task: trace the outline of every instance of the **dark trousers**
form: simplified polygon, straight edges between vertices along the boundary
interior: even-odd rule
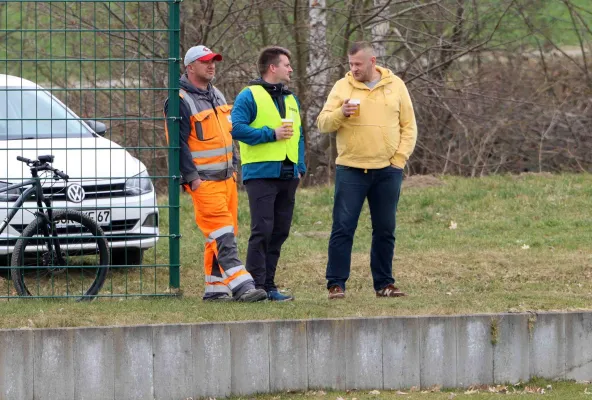
[[[268,291],[277,290],[274,279],[282,245],[288,237],[291,225],[295,201],[295,195],[300,179],[252,179],[244,182],[248,196],[251,218],[251,233],[248,245],[246,264],[246,269],[252,276],[255,282],[256,288]]]
[[[378,291],[395,282],[392,272],[392,262],[394,254],[395,243],[396,211],[399,198],[402,180],[402,170],[391,166],[381,169],[370,169],[366,170],[337,165],[336,170],[333,216],[333,223],[328,252],[328,263],[326,272],[327,288],[337,285],[345,290],[345,285],[350,274],[352,245],[361,210],[366,198],[369,204],[372,226],[372,239],[370,264],[374,285],[374,289]]]

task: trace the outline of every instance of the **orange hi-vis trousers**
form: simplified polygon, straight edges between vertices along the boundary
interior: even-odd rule
[[[217,297],[223,294],[231,295],[241,284],[253,280],[238,257],[238,250],[235,236],[238,232],[238,193],[234,177],[221,181],[203,181],[195,191],[188,190],[192,197],[196,223],[206,238],[206,242],[204,254],[205,282],[205,290],[204,299]],[[189,185],[184,186],[189,190]]]

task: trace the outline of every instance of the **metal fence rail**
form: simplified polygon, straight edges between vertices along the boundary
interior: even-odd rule
[[[0,2],[0,189],[11,189],[0,193],[0,222],[17,209],[0,234],[0,298],[13,298],[18,294],[11,278],[17,272],[33,298],[81,298],[85,287],[95,278],[101,258],[100,240],[108,241],[110,270],[97,298],[131,296],[169,296],[178,294],[180,285],[179,164],[178,122],[179,32],[179,1],[26,1]],[[43,245],[42,222],[33,234],[28,225],[37,218],[37,192],[21,205],[14,203],[27,187],[9,187],[31,179],[30,167],[15,158],[21,156],[34,160],[47,153],[55,157],[51,166],[68,174],[69,180],[58,179],[46,170],[35,179],[43,185],[43,196],[52,200],[51,210],[78,210],[88,215],[103,231],[96,231],[77,221],[54,221],[60,244],[59,254]],[[168,121],[164,119],[163,106],[167,97],[171,97]],[[32,235],[24,245],[18,243],[23,232]],[[172,140],[167,144],[164,132],[166,122]],[[17,262],[14,255],[21,247],[24,251]]]

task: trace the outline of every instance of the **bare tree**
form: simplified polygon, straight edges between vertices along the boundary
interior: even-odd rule
[[[251,79],[257,77],[256,58],[260,48],[274,43],[291,49],[295,71],[291,86],[301,101],[308,150],[309,184],[330,180],[336,151],[334,136],[317,134],[315,120],[331,86],[347,72],[347,49],[353,40],[372,40],[382,64],[406,81],[414,103],[419,129],[417,149],[407,166],[409,173],[449,173],[472,176],[502,172],[592,170],[592,114],[590,58],[592,51],[592,5],[570,0],[550,3],[544,0],[288,0],[270,3],[263,0],[198,0],[181,3],[181,54],[196,43],[207,45],[224,54],[215,82],[230,102]],[[5,24],[0,49],[6,56],[5,71],[43,83],[84,118],[99,118],[110,126],[110,137],[142,158],[156,175],[166,175],[167,168],[162,107],[167,94],[168,36],[168,5],[164,2],[0,2],[0,22]],[[44,16],[32,22],[17,15]],[[15,34],[29,23],[31,29]]]
[[[377,16],[375,24],[371,27],[372,33],[372,42],[374,43],[377,59],[382,65],[386,64],[387,56],[387,50],[386,41],[390,28],[390,22],[388,18],[383,19]],[[374,0],[374,7],[378,9],[379,15],[382,15],[387,9],[392,0]]]
[[[308,135],[308,146],[309,154],[312,152],[318,153],[318,144],[320,140],[319,133],[316,127],[316,118],[321,110],[328,91],[330,75],[330,70],[328,66],[331,62],[331,56],[329,46],[327,42],[327,17],[326,0],[310,0],[309,5],[309,18],[310,22],[309,41],[310,50],[308,66],[306,70],[308,79],[307,103],[306,118],[306,128]],[[310,170],[312,166],[317,166],[314,160],[309,160],[308,166]],[[311,170],[309,175],[316,172]]]

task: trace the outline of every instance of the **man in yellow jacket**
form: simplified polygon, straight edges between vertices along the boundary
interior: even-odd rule
[[[400,193],[404,167],[415,146],[417,135],[417,127],[411,99],[403,81],[387,69],[377,66],[372,46],[365,42],[356,42],[348,51],[350,71],[334,85],[316,123],[321,133],[337,132],[337,150],[333,223],[329,245],[326,275],[329,299],[343,298],[350,270],[353,239],[364,200],[368,199],[372,222],[371,269],[376,297],[398,297],[406,295],[395,286],[392,270],[395,242],[396,211]]]

